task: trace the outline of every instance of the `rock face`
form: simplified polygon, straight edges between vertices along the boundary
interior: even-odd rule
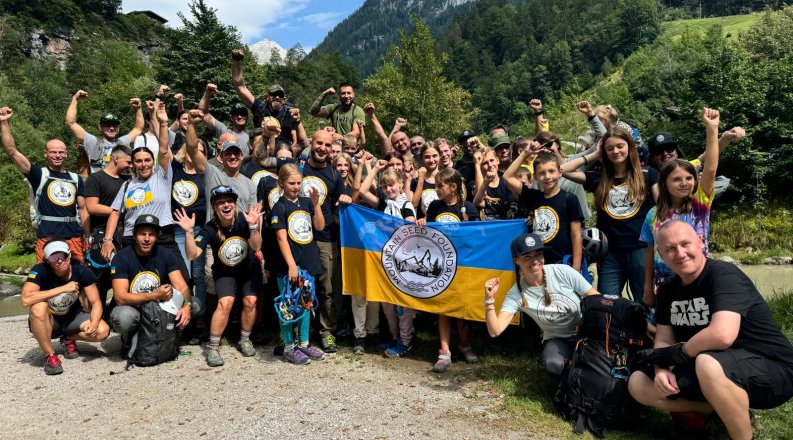
[[[287,50],[282,47],[277,43],[273,41],[265,39],[249,46],[249,48],[256,58],[259,65],[260,64],[269,64],[272,58],[273,50],[277,51],[282,63],[286,56]]]
[[[62,69],[65,68],[71,47],[71,42],[75,37],[71,31],[48,34],[40,29],[34,29],[29,32],[29,43],[28,52],[31,57],[38,58],[45,58],[54,57]]]

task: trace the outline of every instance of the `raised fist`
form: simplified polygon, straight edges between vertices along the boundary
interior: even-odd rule
[[[336,92],[335,88],[332,87],[327,89],[323,92],[324,97],[325,96],[327,96],[335,94]]]
[[[400,117],[398,117],[395,122],[395,125],[399,127],[399,128],[404,127],[408,123],[407,119]]]
[[[720,118],[719,111],[714,109],[707,108],[703,108],[702,119],[704,124],[706,128],[713,128],[718,129]]]
[[[0,109],[0,122],[8,121],[8,120],[12,118],[13,114],[13,110],[9,107],[3,107],[1,108]]]
[[[173,96],[173,99],[179,102],[183,102],[184,100],[184,96],[182,93],[178,93]]]
[[[158,90],[156,94],[156,96],[162,97],[163,96],[170,92],[170,87],[164,84],[160,85]]]
[[[73,96],[73,99],[77,101],[87,98],[88,94],[86,91],[82,90],[78,90]]]
[[[137,110],[141,108],[141,102],[140,98],[131,98],[130,101],[130,105],[133,109]]]
[[[532,99],[529,103],[530,106],[532,110],[536,113],[541,112],[543,109],[543,105],[540,99]]]
[[[500,283],[499,278],[492,278],[487,280],[485,284],[485,298],[489,300],[494,298],[497,291]]]
[[[217,85],[216,85],[212,83],[208,83],[206,86],[205,93],[208,97],[212,97],[216,95],[218,89]]]
[[[200,122],[203,121],[203,117],[204,117],[203,111],[196,109],[192,109],[188,112],[190,119],[190,121],[195,124]]]
[[[584,100],[580,101],[576,105],[577,110],[585,115],[590,116],[594,115],[594,111],[591,105],[588,101]]]
[[[374,104],[370,102],[365,105],[363,111],[364,109],[365,114],[370,117],[373,115],[376,109],[375,105]]]
[[[240,49],[234,49],[236,50],[232,50],[231,55],[232,55],[232,59],[236,61],[240,61],[244,59],[245,55],[244,56],[244,51]]]
[[[152,113],[156,110],[155,107],[155,102],[150,100],[146,100],[145,103],[147,110],[151,113]]]
[[[289,110],[290,116],[295,123],[300,122],[301,119],[300,114],[300,109],[295,107],[296,108],[292,108]]]
[[[736,126],[729,130],[724,132],[722,136],[730,141],[730,143],[736,143],[745,137],[746,132],[742,127]]]
[[[335,128],[331,126],[328,126],[324,127],[324,129],[325,131],[331,133],[331,134],[335,134],[336,132]]]

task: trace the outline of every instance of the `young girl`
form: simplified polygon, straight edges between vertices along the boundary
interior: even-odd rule
[[[485,320],[491,338],[500,335],[519,311],[526,313],[542,329],[543,341],[542,365],[547,371],[556,376],[561,375],[565,365],[565,359],[569,359],[575,347],[576,327],[583,315],[580,309],[581,297],[599,294],[580,274],[568,266],[556,264],[544,265],[542,238],[536,234],[528,233],[514,239],[510,247],[515,268],[516,284],[509,290],[501,307],[500,313],[496,313],[495,295],[499,288],[499,278],[492,278],[485,283]]]
[[[582,227],[583,215],[577,199],[571,194],[560,188],[561,170],[556,156],[548,152],[542,152],[537,155],[533,163],[535,181],[539,183],[541,190],[532,189],[524,185],[515,175],[526,155],[531,154],[530,149],[525,149],[504,174],[504,179],[512,191],[520,193],[519,204],[533,214],[532,230],[542,239],[545,246],[545,260],[555,263],[562,263],[565,256],[572,256],[571,266],[577,271],[581,272],[582,252]]]
[[[427,209],[427,214],[425,218],[417,220],[417,226],[426,226],[427,222],[450,222],[473,221],[479,219],[478,209],[470,202],[465,201],[461,173],[452,168],[447,168],[437,173],[435,180],[435,190],[439,199],[432,202]],[[451,318],[447,316],[439,316],[440,349],[438,358],[432,370],[439,373],[445,372],[451,364],[451,353],[449,347],[451,332]],[[459,348],[466,362],[471,363],[479,361],[470,344],[470,331],[464,324],[463,320],[457,320],[460,342]],[[426,159],[428,155],[421,155]]]
[[[274,268],[280,291],[284,290],[284,277],[288,275],[290,282],[298,281],[298,266],[315,277],[321,273],[322,269],[319,258],[319,251],[314,238],[314,230],[324,230],[325,220],[318,206],[319,192],[315,187],[310,190],[310,198],[299,196],[302,182],[302,176],[296,165],[286,164],[278,172],[278,183],[283,193],[271,210],[269,220],[270,226],[275,232],[280,252],[274,263]],[[285,345],[284,356],[292,364],[306,364],[313,360],[320,360],[324,358],[324,353],[316,347],[308,346],[311,313],[303,311],[295,324],[281,322],[281,336]],[[299,340],[296,344],[294,330],[297,325]]]
[[[440,154],[433,142],[426,142],[421,151],[421,158],[423,166],[419,168],[417,178],[412,181],[410,190],[414,193],[411,201],[419,210],[419,217],[426,217],[427,212],[430,204],[439,197],[436,191],[436,177],[439,172],[438,166],[440,158]]]
[[[497,220],[514,218],[515,212],[513,205],[515,201],[513,194],[507,186],[505,179],[499,176],[499,169],[500,161],[492,148],[486,147],[481,149],[474,154],[475,170],[475,184],[470,187],[471,193],[474,193],[473,204],[480,209],[480,220]]]
[[[411,222],[415,221],[415,208],[404,193],[404,183],[401,176],[394,167],[389,167],[388,161],[380,160],[376,163],[374,171],[369,174],[361,185],[360,190],[363,203],[397,218],[401,218]],[[382,303],[383,310],[387,318],[392,341],[384,347],[384,355],[388,357],[399,357],[407,353],[412,347],[413,321],[415,314],[413,309],[386,303]],[[380,311],[375,307],[373,311],[362,298],[353,296],[353,313],[356,323],[356,348],[359,335],[363,331],[364,324],[362,318],[366,318],[365,322],[367,326]],[[376,174],[382,171],[379,178],[380,186],[377,196],[371,194],[369,190]]]
[[[603,262],[598,264],[598,290],[605,295],[620,295],[627,281],[633,298],[637,298],[644,286],[644,270],[646,245],[639,240],[643,221],[657,197],[658,173],[653,169],[642,170],[637,149],[631,134],[618,126],[607,131],[598,149],[594,152],[567,162],[562,167],[563,176],[575,182],[582,183],[587,191],[594,192],[595,204],[597,211],[597,228],[604,232],[608,240],[608,252]],[[602,160],[602,172],[584,172],[572,171],[598,159]]]
[[[214,215],[212,220],[202,227],[198,235],[193,239],[193,230],[196,218],[195,214],[188,215],[184,208],[173,213],[177,223],[184,231],[187,238],[185,245],[187,256],[192,262],[205,252],[207,246],[211,246],[214,257],[212,272],[218,303],[210,323],[210,339],[207,346],[206,357],[207,364],[211,367],[223,366],[224,362],[219,352],[220,341],[229,319],[236,297],[243,298],[239,349],[244,356],[254,356],[256,352],[250,339],[250,334],[255,322],[257,293],[260,286],[262,274],[259,262],[252,254],[260,250],[262,242],[260,232],[261,205],[257,203],[251,206],[248,212],[238,216],[236,203],[238,196],[231,187],[221,185],[213,188],[210,193],[210,202]]]
[[[720,117],[718,110],[704,108],[702,118],[706,131],[706,148],[702,175],[700,179],[694,165],[682,159],[677,159],[667,162],[662,166],[658,185],[659,189],[658,204],[648,212],[642,228],[641,239],[647,246],[643,300],[646,305],[653,306],[656,298],[655,293],[657,288],[669,281],[675,274],[662,260],[655,245],[655,235],[662,224],[671,219],[680,219],[690,224],[703,241],[705,255],[708,255],[708,236],[711,207],[714,196],[716,173],[718,166],[720,146],[718,136],[718,128]]]

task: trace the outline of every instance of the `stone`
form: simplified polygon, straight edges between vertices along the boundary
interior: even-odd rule
[[[776,256],[763,259],[763,264],[770,265],[782,265],[793,264],[793,257],[787,256]]]
[[[729,256],[726,255],[719,258],[720,261],[729,263],[734,264],[738,264],[736,260]]]

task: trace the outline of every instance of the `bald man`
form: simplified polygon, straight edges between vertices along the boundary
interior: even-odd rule
[[[670,282],[659,289],[656,315],[657,329],[654,349],[644,350],[636,357],[647,366],[631,375],[629,382],[630,393],[639,403],[674,412],[716,413],[733,439],[751,439],[752,435],[749,408],[766,409],[781,405],[793,397],[793,347],[774,322],[767,304],[748,277],[734,265],[704,257],[702,240],[689,224],[679,220],[670,220],[657,231],[657,245],[660,256],[676,275]]]
[[[63,166],[67,158],[66,145],[60,140],[54,139],[47,142],[44,151],[44,156],[47,164],[44,168],[30,163],[27,157],[16,148],[9,121],[13,116],[13,109],[4,106],[0,111],[0,133],[4,150],[18,170],[22,172],[33,189],[36,200],[37,243],[35,249],[38,263],[42,263],[44,257],[43,246],[53,238],[62,238],[69,246],[72,260],[82,262],[84,257],[84,238],[90,235],[89,215],[85,207],[83,181],[75,173],[66,171]]]

